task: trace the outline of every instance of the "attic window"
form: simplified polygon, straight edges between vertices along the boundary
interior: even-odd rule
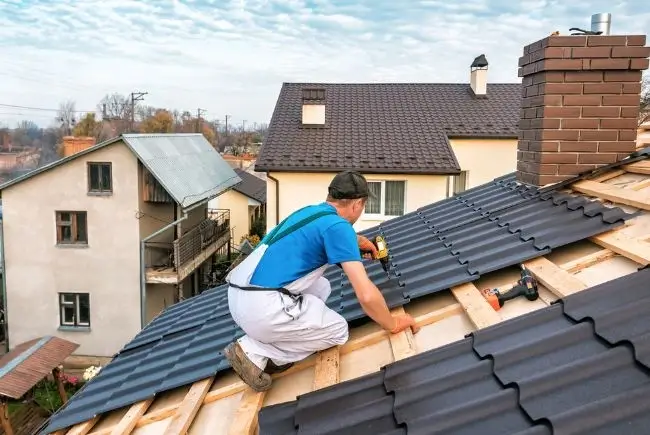
[[[319,101],[325,100],[325,89],[321,88],[310,88],[308,89],[303,89],[302,94],[302,99],[305,101]]]

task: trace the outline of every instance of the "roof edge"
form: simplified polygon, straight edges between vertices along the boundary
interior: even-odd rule
[[[297,173],[305,172],[308,173],[335,173],[347,170],[355,170],[365,174],[394,174],[417,175],[456,175],[460,173],[460,169],[448,170],[431,170],[417,169],[409,170],[401,169],[379,168],[328,167],[289,167],[265,165],[256,165],[254,169],[257,172],[268,172]]]

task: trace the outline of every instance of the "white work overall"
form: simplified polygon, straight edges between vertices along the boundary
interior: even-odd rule
[[[269,358],[278,365],[302,360],[315,352],[337,345],[343,345],[348,339],[348,322],[340,315],[324,304],[331,292],[330,282],[322,276],[328,265],[326,264],[319,268],[283,287],[296,296],[290,296],[275,290],[264,291],[239,289],[230,285],[228,292],[229,309],[234,321],[239,325],[246,334],[239,339],[240,346],[250,359],[263,370]],[[268,246],[261,243],[247,258],[228,274],[226,281],[241,287],[253,286],[249,282]]]

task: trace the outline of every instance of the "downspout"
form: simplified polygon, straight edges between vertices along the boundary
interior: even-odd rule
[[[2,292],[4,315],[4,323],[3,327],[5,336],[5,352],[9,352],[9,346],[8,323],[8,310],[6,284],[6,273],[5,260],[4,237],[4,220],[0,218],[0,232],[2,236],[0,243],[0,254],[2,258],[1,260],[2,276]]]
[[[141,313],[141,328],[144,328],[146,321],[146,278],[145,255],[145,243],[153,238],[174,227],[179,223],[188,218],[188,212],[209,202],[212,198],[208,198],[195,204],[188,208],[183,210],[183,216],[175,220],[141,240],[140,245],[140,279]],[[176,217],[176,204],[174,207],[174,214]],[[2,260],[4,264],[4,256]],[[3,282],[4,280],[4,272],[3,274]]]
[[[275,201],[276,217],[276,221],[275,225],[279,225],[279,215],[280,217],[279,210],[279,180],[270,175],[271,174],[267,171],[266,173],[267,177],[273,181],[274,181],[275,185]]]

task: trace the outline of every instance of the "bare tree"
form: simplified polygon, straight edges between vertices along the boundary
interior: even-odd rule
[[[75,102],[70,100],[60,103],[58,111],[56,117],[56,121],[60,124],[62,131],[64,135],[71,135],[75,124],[76,124],[75,111]]]
[[[642,85],[640,107],[638,123],[640,125],[647,122],[650,122],[650,74],[646,74],[642,81]]]
[[[131,112],[131,105],[128,97],[118,93],[114,93],[109,95],[104,96],[98,105],[98,110],[102,115],[102,119],[106,126],[107,127],[103,129],[111,132],[111,136],[116,136],[125,132],[128,128],[130,122]]]

